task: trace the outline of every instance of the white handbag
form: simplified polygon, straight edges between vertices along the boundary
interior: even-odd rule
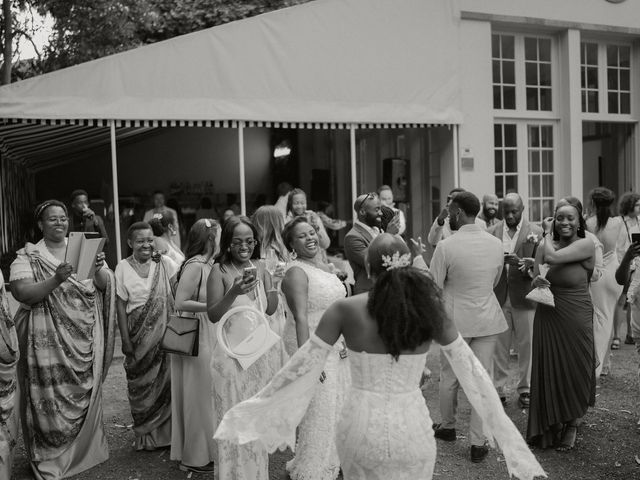
[[[532,301],[550,306],[555,307],[554,297],[549,287],[544,286],[540,286],[535,288],[527,294],[525,298]],[[539,265],[539,272],[540,277],[545,278],[547,273],[548,273],[549,267],[547,264]]]

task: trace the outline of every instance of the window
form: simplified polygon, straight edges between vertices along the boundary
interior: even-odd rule
[[[516,124],[494,124],[494,150],[495,172],[495,193],[499,198],[503,198],[507,193],[518,191],[517,170],[517,155]]]
[[[619,114],[630,114],[630,47],[626,46],[607,45],[606,49],[607,65],[607,89],[608,113]]]
[[[526,104],[527,110],[534,110],[551,111],[552,107],[551,72],[551,40],[544,38],[535,38],[527,37],[524,39],[525,61],[526,99]]]
[[[591,112],[596,113],[599,111],[598,90],[598,45],[595,43],[589,43],[583,42],[581,45],[581,92],[582,112]]]
[[[540,221],[553,213],[554,190],[553,183],[554,176],[553,145],[553,127],[549,125],[527,125],[528,141],[528,179],[529,219],[533,221]]]
[[[515,99],[516,97],[515,88],[515,54],[514,45],[515,39],[513,35],[492,35],[492,57],[493,79],[493,105],[495,109],[516,109]]]

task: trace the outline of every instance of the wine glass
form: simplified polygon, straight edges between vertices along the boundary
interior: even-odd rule
[[[279,259],[274,249],[270,248],[265,252],[265,267],[269,274],[273,276],[274,275],[279,264]]]

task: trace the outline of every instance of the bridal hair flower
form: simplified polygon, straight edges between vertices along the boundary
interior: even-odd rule
[[[382,266],[386,268],[387,271],[395,269],[407,267],[411,265],[411,255],[408,253],[401,255],[397,250],[392,256],[382,255]]]
[[[539,241],[538,235],[532,232],[526,237],[526,241],[529,243],[537,244]]]

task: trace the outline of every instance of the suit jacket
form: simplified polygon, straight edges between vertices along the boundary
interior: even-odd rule
[[[500,278],[504,263],[502,242],[482,229],[478,224],[463,225],[455,234],[442,240],[437,244],[431,263],[431,271],[435,283],[443,289],[443,298],[446,310],[454,321],[461,335],[466,338],[480,337],[501,333],[507,329],[507,324],[501,307],[494,293],[494,289]]]
[[[523,309],[535,309],[536,303],[526,300],[526,296],[531,290],[531,278],[527,272],[522,272],[516,267],[505,267],[498,283],[494,290],[496,296],[501,306],[506,302],[508,294],[512,307]],[[521,258],[526,257],[535,257],[537,242],[527,241],[527,237],[532,234],[537,235],[538,243],[542,238],[542,228],[523,219],[519,235],[513,252]],[[500,221],[488,231],[495,236],[502,242],[504,225],[504,221]]]
[[[353,271],[355,281],[354,294],[362,293],[371,289],[373,285],[373,281],[368,276],[365,266],[365,258],[368,247],[373,239],[371,233],[361,226],[356,223],[346,235],[344,241],[344,245],[345,255]]]

